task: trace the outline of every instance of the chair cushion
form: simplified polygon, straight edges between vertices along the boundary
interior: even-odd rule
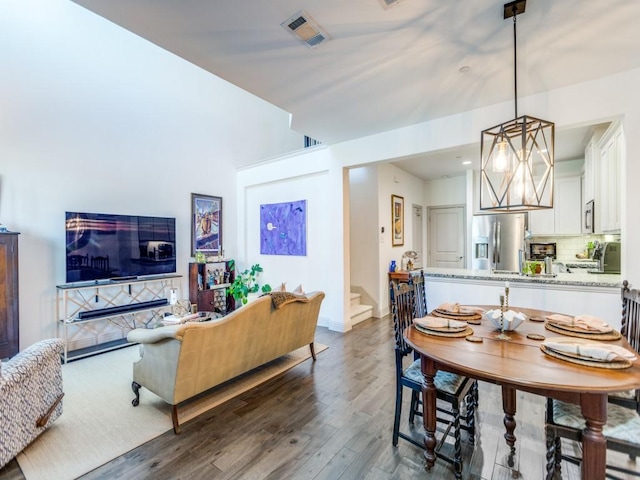
[[[437,371],[434,381],[437,390],[452,394],[456,392],[464,380],[465,378],[459,375],[443,371]],[[409,378],[411,380],[421,384],[423,380],[421,369],[421,364],[420,359],[417,359],[403,372],[405,377]]]
[[[636,390],[629,390],[625,391],[612,393],[608,396],[613,397],[627,399],[634,399],[636,396]]]
[[[634,410],[609,403],[607,421],[603,429],[604,436],[637,444],[640,437],[640,415]],[[553,403],[554,422],[559,425],[582,430],[585,426],[585,421],[581,414],[579,405],[554,400]]]

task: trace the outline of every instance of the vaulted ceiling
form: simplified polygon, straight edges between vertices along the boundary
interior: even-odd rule
[[[293,129],[329,145],[513,99],[513,19],[503,19],[503,0],[402,0],[388,7],[383,0],[241,0],[224,2],[212,0],[73,0],[79,4],[171,52],[291,113]],[[602,77],[640,66],[640,2],[625,0],[528,0],[525,13],[518,16],[518,96],[524,96]],[[305,45],[281,24],[302,10],[328,38],[312,49]],[[558,151],[562,151],[562,132],[557,132]],[[585,135],[584,130],[571,133],[576,138]]]

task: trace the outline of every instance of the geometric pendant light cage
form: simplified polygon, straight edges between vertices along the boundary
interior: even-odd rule
[[[555,128],[554,123],[529,116],[518,117],[517,110],[516,15],[524,12],[526,0],[519,0],[504,5],[504,18],[514,17],[514,62],[515,118],[509,121],[483,131],[481,135],[481,151],[480,210],[513,212],[549,208],[553,208],[554,174],[554,142]]]

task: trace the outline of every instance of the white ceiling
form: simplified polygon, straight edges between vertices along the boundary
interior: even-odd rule
[[[380,0],[239,0],[235,1],[197,0],[73,0],[121,26],[291,113],[294,130],[329,144],[357,138],[513,99],[513,19],[503,19],[503,0],[403,0],[385,10]],[[528,0],[526,12],[518,17],[518,95],[524,96],[640,67],[640,0]],[[457,157],[479,158],[478,145],[401,163],[408,172],[425,163],[429,168],[423,179],[462,173]],[[306,47],[280,24],[302,9],[331,37],[314,49]],[[556,156],[559,160],[578,157],[585,143],[565,145],[568,141],[583,141],[587,130],[579,128],[576,132],[556,131]],[[463,74],[459,69],[469,67]]]

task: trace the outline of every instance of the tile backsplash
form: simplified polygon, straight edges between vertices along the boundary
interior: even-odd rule
[[[575,236],[534,236],[528,241],[532,242],[549,243],[549,242],[556,243],[557,261],[562,262],[575,262],[577,259],[576,254],[581,253],[586,253],[587,243],[590,241],[597,241],[601,243],[608,241],[620,240],[620,235],[606,235],[587,234]]]

